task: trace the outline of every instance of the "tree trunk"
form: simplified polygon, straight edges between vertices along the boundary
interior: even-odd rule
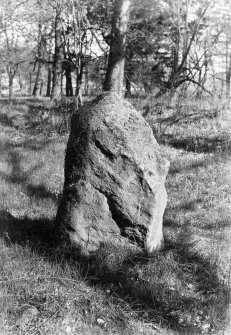
[[[33,96],[35,97],[39,97],[41,94],[41,87],[43,80],[42,75],[43,77],[44,65],[43,59],[46,51],[46,40],[43,35],[42,30],[42,25],[40,21],[39,20],[38,27],[38,43],[37,50],[38,54],[37,59],[37,70],[35,82],[33,92]]]
[[[43,96],[43,89],[44,83],[43,79],[41,79],[40,84],[40,90],[39,95],[42,96]]]
[[[183,49],[183,55],[185,55],[185,59],[184,66],[186,69],[188,65],[188,51],[187,53],[189,38],[189,32],[188,21],[190,9],[192,0],[187,0],[186,3],[186,10],[184,22],[185,32],[184,32]],[[187,72],[186,70],[186,74],[187,76]]]
[[[75,95],[77,98],[77,109],[80,102],[80,105],[83,105],[82,92],[82,85],[83,69],[83,64],[81,64],[82,65],[78,68],[77,68],[76,85]],[[79,59],[79,63],[80,65],[80,60]]]
[[[107,71],[105,81],[103,86],[103,90],[108,91],[114,91],[123,96],[124,65],[125,61],[126,37],[129,16],[130,0],[115,0],[114,5],[112,21],[112,26],[111,37],[110,48]]]
[[[35,97],[39,97],[40,93],[41,77],[40,79],[41,75],[41,64],[39,61],[38,63],[36,76],[33,92],[33,96]]]
[[[51,88],[52,76],[52,72],[50,64],[48,66],[47,82],[46,97],[50,97],[51,95]]]
[[[88,67],[86,67],[85,70],[85,82],[84,93],[87,97],[89,94],[89,76]]]
[[[131,83],[129,79],[127,77],[125,82],[126,84],[126,90],[125,95],[127,98],[131,97]]]
[[[20,88],[20,92],[22,96],[24,92],[24,84],[20,74],[19,72],[18,77],[18,81]]]
[[[230,90],[231,74],[231,53],[229,49],[229,42],[227,38],[226,43],[226,99],[229,99],[230,97]]]
[[[231,74],[231,54],[229,57],[229,61],[228,70],[226,74],[226,98],[229,99],[230,97],[230,90]]]
[[[10,76],[9,79],[9,99],[12,99],[13,97],[13,77]]]
[[[64,57],[64,46],[62,36],[62,32],[61,11],[61,6],[56,7],[55,29],[55,50],[53,64],[53,83],[51,97],[52,99],[56,99],[61,97],[62,66],[63,61]]]
[[[32,75],[30,72],[29,77],[29,94],[31,97],[32,91]]]
[[[62,98],[63,92],[63,82],[64,74],[62,69],[61,76],[61,83],[60,94]]]
[[[2,70],[0,67],[0,99],[2,96]]]
[[[73,96],[73,89],[72,82],[71,71],[68,67],[65,71],[66,81],[66,96],[68,97]]]

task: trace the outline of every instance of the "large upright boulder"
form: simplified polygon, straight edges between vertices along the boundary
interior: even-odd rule
[[[70,239],[72,243],[80,248],[84,253],[96,250],[102,242],[110,241],[127,238],[145,248],[150,252],[160,249],[163,245],[162,220],[167,200],[167,196],[164,184],[170,163],[164,158],[149,126],[140,114],[134,109],[132,105],[114,93],[105,93],[90,103],[81,108],[72,116],[71,131],[67,147],[65,162],[65,180],[63,194],[57,215],[57,224],[60,230]]]

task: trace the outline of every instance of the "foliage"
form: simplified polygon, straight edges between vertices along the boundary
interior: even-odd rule
[[[161,0],[146,0],[144,1],[132,1],[126,53],[126,71],[125,76],[127,95],[135,93],[161,95],[170,91],[173,95],[175,91],[186,90],[194,91],[195,95],[214,93],[223,94],[225,87],[227,99],[229,97],[231,72],[230,67],[230,31],[229,26],[231,5],[225,0],[220,0],[216,2],[192,0],[179,0],[175,1]],[[83,86],[87,87],[90,79],[90,86],[100,86],[103,82],[107,66],[107,57],[111,35],[112,1],[101,0],[97,1],[86,0],[60,1],[37,1],[33,0],[10,2],[3,0],[1,4],[1,22],[0,27],[1,51],[1,67],[4,74],[7,70],[11,80],[18,79],[22,92],[33,92],[32,86],[36,85],[38,95],[49,95],[48,82],[48,73],[54,65],[55,47],[55,11],[58,7],[62,8],[62,14],[58,20],[62,27],[61,41],[64,47],[64,58],[62,62],[62,74],[65,78],[63,82],[68,82],[67,95],[79,94],[83,90]]]

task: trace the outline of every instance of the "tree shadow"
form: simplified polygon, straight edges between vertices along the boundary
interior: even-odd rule
[[[112,287],[111,295],[124,301],[134,310],[140,319],[149,322],[161,323],[175,330],[180,334],[201,334],[200,324],[194,322],[198,316],[196,309],[209,310],[218,304],[216,303],[224,298],[224,292],[219,279],[216,266],[210,260],[203,257],[190,248],[189,236],[183,236],[179,242],[166,241],[166,246],[164,250],[150,257],[144,252],[140,252],[133,255],[125,250],[119,250],[113,246],[105,246],[97,253],[91,257],[84,257],[71,247],[60,244],[56,234],[54,221],[44,217],[36,219],[14,217],[6,211],[0,211],[0,235],[9,245],[16,244],[29,247],[35,252],[45,258],[49,262],[62,264],[66,262],[72,267],[76,267],[76,260],[80,266],[84,278],[92,286],[103,287]],[[41,150],[50,142],[36,141],[31,144],[25,141],[13,144],[9,142],[3,147],[8,153],[8,157],[11,168],[10,174],[2,175],[11,183],[23,185],[29,196],[35,196],[42,199],[51,198],[57,202],[57,196],[53,194],[43,185],[31,185],[29,180],[35,170],[41,168],[41,164],[37,164],[26,171],[22,169],[21,163],[22,155],[15,149],[26,147],[32,150]],[[193,314],[192,319],[185,319],[181,325],[178,318],[186,312]],[[169,278],[164,278],[164,276],[170,277],[176,275],[174,280],[182,282],[179,288],[175,283],[169,284]],[[192,210],[195,205],[192,201],[184,205],[184,210]],[[226,306],[220,302],[219,315],[225,314]],[[189,282],[194,289],[188,289],[184,287]],[[115,263],[111,264],[111,254],[115,256]],[[210,323],[215,327],[215,321]],[[185,277],[185,282],[180,279]],[[116,257],[117,252],[120,257]],[[207,314],[202,316],[206,318]],[[190,278],[187,282],[186,278]]]
[[[9,140],[4,143],[0,143],[1,152],[7,154],[7,159],[9,166],[7,172],[0,171],[0,176],[6,181],[10,184],[21,185],[25,193],[30,197],[34,197],[38,199],[50,199],[55,202],[59,200],[61,195],[53,192],[46,188],[44,184],[39,184],[37,185],[32,183],[31,180],[33,180],[33,174],[39,170],[43,167],[43,163],[38,163],[29,168],[25,169],[22,164],[23,155],[21,151],[16,149],[26,148],[27,150],[38,151],[43,150],[46,146],[50,144],[51,140],[44,140],[40,139],[36,140],[32,143],[29,138],[24,140],[20,143],[11,143]]]
[[[224,153],[229,154],[231,147],[231,139],[226,136],[216,135],[209,137],[198,136],[194,137],[193,136],[184,138],[178,138],[173,134],[163,134],[159,136],[159,142],[165,144],[172,146],[178,149],[183,149],[189,152],[204,153]]]
[[[191,249],[187,234],[182,236],[177,243],[167,239],[165,249],[151,257],[142,251],[134,253],[129,252],[111,244],[102,246],[100,251],[89,257],[83,256],[76,250],[64,244],[62,245],[56,234],[54,221],[46,218],[35,219],[23,218],[15,218],[4,210],[0,214],[0,235],[9,245],[16,244],[29,247],[38,254],[51,263],[67,264],[74,268],[78,265],[81,270],[83,278],[91,286],[104,289],[110,287],[111,296],[125,301],[136,314],[140,320],[162,324],[181,334],[202,334],[201,327],[201,322],[209,317],[211,309],[217,308],[217,317],[222,318],[226,311],[224,286],[222,287],[217,271],[216,264]],[[210,320],[211,329],[215,329],[217,320]],[[191,318],[185,318],[183,322],[179,322],[181,316],[190,314]],[[177,285],[178,280],[181,284]],[[200,316],[200,322],[197,321]]]
[[[110,287],[111,296],[126,302],[142,321],[148,322],[159,323],[176,331],[180,334],[201,334],[200,324],[195,321],[199,317],[197,310],[210,311],[219,302],[217,310],[221,316],[225,314],[226,306],[220,302],[225,294],[218,277],[216,266],[209,260],[201,256],[190,248],[190,237],[185,235],[178,243],[167,239],[165,249],[151,257],[142,251],[135,254],[113,245],[102,246],[101,251],[90,257],[85,257],[76,250],[65,244],[60,243],[56,233],[54,220],[50,220],[45,217],[34,219],[27,217],[17,218],[3,210],[0,214],[0,235],[9,245],[16,244],[30,248],[34,252],[45,258],[48,262],[62,265],[68,263],[73,269],[78,265],[84,278],[90,286],[97,287],[104,289]],[[10,173],[3,176],[9,183],[22,185],[29,196],[41,199],[52,199],[56,204],[60,197],[51,192],[43,185],[34,185],[30,183],[31,177],[36,170],[41,168],[41,162],[26,170],[21,165],[22,156],[18,148],[23,147],[24,143],[13,145],[8,141],[4,149],[8,152],[8,158],[11,168]],[[194,210],[200,199],[189,201],[169,211],[166,216],[171,218],[171,211],[182,210],[187,211]],[[183,324],[179,322],[181,315],[191,314],[191,319],[184,319]],[[164,225],[174,225],[180,229],[179,222],[164,221]],[[193,290],[187,290],[187,282],[193,286]],[[40,145],[32,148],[32,150],[40,150]],[[211,321],[214,328],[216,322]],[[169,284],[172,276],[173,283]],[[204,313],[203,318],[209,317]],[[175,282],[180,283],[178,288]],[[45,141],[41,146],[46,145]]]
[[[28,113],[29,109],[27,105],[25,99],[23,103],[16,103],[16,101],[12,100],[4,100],[0,99],[0,106],[2,107],[0,113],[0,124],[4,126],[12,127],[18,129],[23,129],[27,127],[29,123],[30,114]]]
[[[52,192],[45,187],[45,186],[41,184],[39,185],[27,185],[26,190],[28,196],[35,197],[41,199],[50,199],[54,201],[54,202],[58,201],[59,202],[61,198],[61,194],[57,194]]]
[[[172,209],[168,209],[168,211],[171,210],[175,212],[184,211],[195,211],[198,204],[199,204],[203,203],[203,199],[201,198],[196,198],[198,199],[194,199],[192,200],[186,201],[183,203],[179,205],[172,207],[170,208]]]
[[[41,117],[42,113],[49,111],[49,104],[45,101],[33,98],[25,98],[27,99],[22,99],[4,100],[0,100],[0,104],[3,108],[0,113],[0,125],[11,127],[15,129],[20,130],[27,133],[33,134],[38,133],[42,133],[41,129],[43,124]]]
[[[14,115],[10,114],[1,112],[0,117],[0,124],[4,126],[12,127],[18,129],[23,129],[28,126],[28,122],[29,118],[27,115],[23,114],[19,111],[18,111],[13,114]]]
[[[10,121],[8,115],[5,113],[1,113],[0,116],[0,124],[4,126],[10,126]]]
[[[214,108],[209,110],[209,112],[205,110],[200,110],[199,112],[195,112],[179,114],[179,112],[167,117],[163,117],[156,120],[164,126],[172,126],[178,123],[182,123],[187,122],[187,123],[198,122],[205,119],[214,119],[218,117],[219,111],[217,108]],[[195,109],[199,108],[195,106]],[[171,105],[170,108],[167,108],[171,110]],[[192,108],[191,106],[190,109]]]
[[[195,170],[202,167],[205,167],[213,163],[214,161],[214,157],[205,157],[202,159],[195,160],[197,161],[187,163],[182,166],[177,163],[172,162],[171,166],[170,164],[169,174],[173,175],[179,173],[181,173],[185,171],[189,171],[195,169]]]
[[[69,133],[70,129],[70,120],[73,113],[76,109],[76,101],[75,97],[71,97],[55,101],[51,101],[46,99],[37,99],[33,98],[6,100],[0,100],[0,103],[3,107],[0,113],[0,125],[7,126],[19,130],[31,135],[43,134],[48,137],[56,135],[65,135]]]
[[[178,221],[176,215],[173,214],[177,213],[181,213],[192,212],[196,213],[197,211],[197,206],[203,203],[203,199],[202,198],[198,198],[193,200],[187,201],[179,205],[166,208],[163,222],[163,226],[167,228],[175,229],[176,230],[182,228],[182,225],[188,224],[187,223],[189,219],[185,218],[184,223]],[[218,229],[223,229],[229,227],[230,225],[230,221],[228,220],[229,216],[227,212],[226,219],[221,217],[219,221],[217,218],[214,222],[212,217],[211,216],[210,220],[205,220],[205,222],[200,222],[200,229],[210,232]],[[174,215],[175,219],[172,219]]]
[[[37,164],[27,170],[22,169],[21,160],[21,154],[17,151],[13,150],[9,150],[11,151],[8,151],[8,161],[10,165],[11,174],[5,174],[1,173],[2,176],[7,182],[15,184],[19,184],[26,185],[28,179],[32,176],[35,171],[42,167],[42,164],[40,163]]]
[[[34,219],[29,219],[28,217],[20,218],[16,218],[12,215],[6,211],[0,211],[0,236],[5,238],[6,243],[14,244],[17,243],[23,246],[29,244],[33,250],[40,250],[40,252],[47,249],[49,244],[49,248],[55,246],[53,239],[54,233],[54,225],[53,221],[46,218]]]
[[[36,138],[32,138],[28,136],[28,137],[23,138],[23,140],[17,143],[18,142],[13,143],[11,142],[7,142],[5,146],[6,151],[7,150],[12,149],[22,148],[28,150],[37,151],[41,151],[45,149],[46,147],[47,146],[53,142],[53,140],[48,138],[44,138],[40,137]]]

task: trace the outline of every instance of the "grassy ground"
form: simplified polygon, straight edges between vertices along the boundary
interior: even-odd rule
[[[112,245],[107,245],[91,259],[80,258],[70,247],[56,245],[53,235],[53,221],[63,186],[63,162],[67,136],[64,131],[68,126],[69,104],[63,101],[61,107],[46,101],[23,100],[11,103],[1,101],[0,116],[0,284],[0,334],[135,334],[231,334],[228,329],[230,299],[231,239],[230,216],[230,125],[231,120],[227,111],[218,111],[211,115],[202,108],[196,110],[187,106],[179,111],[176,107],[161,109],[161,116],[154,107],[146,116],[166,154],[172,162],[166,185],[169,199],[164,219],[165,249],[150,258],[143,253],[133,257],[125,247],[120,249]],[[59,118],[64,110],[67,117]]]

